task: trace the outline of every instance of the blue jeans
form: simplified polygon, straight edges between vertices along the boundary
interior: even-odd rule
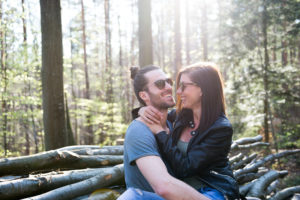
[[[134,188],[129,188],[117,199],[120,200],[164,200],[164,199],[155,193],[149,192]],[[218,190],[208,187],[203,187],[205,188],[200,188],[198,191],[207,197],[213,200],[225,200],[224,195],[220,192]]]

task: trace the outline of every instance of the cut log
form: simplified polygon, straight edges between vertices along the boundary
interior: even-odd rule
[[[254,184],[256,180],[255,180],[251,181],[251,182],[239,187],[239,193],[244,196],[246,196],[251,188]]]
[[[232,164],[241,160],[242,160],[245,155],[242,153],[240,153],[230,158],[229,157],[229,162],[232,166]]]
[[[237,181],[239,185],[241,185],[256,179],[262,176],[268,172],[268,170],[260,170],[262,171],[258,171],[257,173],[250,173],[244,174],[238,177]]]
[[[261,142],[255,142],[255,143],[243,145],[237,145],[233,147],[235,148],[231,149],[231,153],[232,152],[240,150],[253,150],[251,149],[265,146],[269,146],[270,145],[269,143]]]
[[[274,160],[278,158],[284,157],[286,156],[295,154],[300,152],[300,149],[295,149],[297,150],[289,150],[279,153],[275,154],[271,154],[262,159],[259,160],[252,164],[246,166],[245,168],[241,169],[238,170],[234,172],[234,176],[238,179],[238,177],[244,174],[256,171],[258,168],[259,167],[263,166],[266,163]]]
[[[255,181],[255,182],[252,186],[249,192],[248,196],[251,196],[260,198],[264,198],[266,190],[266,189],[270,184],[271,183],[275,180],[280,177],[281,178],[287,175],[289,173],[286,170],[278,172],[274,170],[271,170],[264,175]]]
[[[258,135],[254,137],[246,137],[239,139],[238,139],[233,142],[239,144],[237,145],[242,145],[246,144],[253,143],[257,142],[262,141],[263,137],[260,135]]]
[[[102,173],[107,173],[111,168],[97,168],[95,169],[89,169],[79,170],[65,171],[46,173],[48,174],[31,175],[27,178],[4,182],[0,183],[0,199],[18,199],[35,195],[39,194],[70,184],[85,180],[95,176]]]
[[[258,142],[262,140],[262,136],[260,135],[258,135],[254,137],[247,137],[239,139],[233,142],[231,146],[231,150],[235,150],[236,149],[238,145],[242,145],[251,143]]]
[[[234,170],[241,168],[252,161],[253,160],[258,156],[256,155],[258,154],[254,153],[249,156],[244,157],[243,159],[238,162],[231,165],[231,168]]]
[[[62,187],[59,188],[40,195],[28,198],[26,199],[29,200],[53,200],[53,199],[57,200],[72,199],[76,197],[91,193],[92,192],[96,190],[101,188],[106,187],[119,181],[124,179],[124,169],[123,165],[117,165],[117,166],[110,168],[109,172],[103,173],[89,179],[76,183]]]
[[[102,166],[107,166],[119,164],[123,162],[123,156],[110,155],[94,156],[82,156],[74,153],[70,151],[65,151],[54,150],[46,152],[29,156],[10,158],[0,159],[0,175],[14,175],[27,174],[32,172],[45,171],[50,171],[58,169],[75,169],[90,168],[90,167],[94,168],[98,168]]]
[[[294,186],[296,187],[292,187],[286,188],[278,192],[272,197],[268,200],[284,200],[288,198],[288,197],[292,197],[295,193],[300,193],[300,186]]]
[[[124,151],[124,150],[123,146],[118,146],[120,147],[113,148],[109,148],[93,149],[81,149],[73,150],[71,151],[80,155],[123,155]]]
[[[266,196],[269,195],[274,192],[275,193],[276,193],[276,189],[277,189],[280,182],[278,181],[280,180],[277,180],[273,181],[267,189],[266,192]]]

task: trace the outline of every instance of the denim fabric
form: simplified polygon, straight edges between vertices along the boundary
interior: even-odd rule
[[[198,189],[198,191],[207,197],[213,200],[225,200],[225,198],[223,194],[217,190],[209,187],[205,187]]]
[[[145,191],[135,188],[129,188],[116,200],[164,200],[164,199],[155,193]]]

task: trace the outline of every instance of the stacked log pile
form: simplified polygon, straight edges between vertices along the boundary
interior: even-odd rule
[[[85,146],[71,146],[34,155],[20,157],[0,159],[0,199],[53,199],[57,200],[62,199],[116,199],[118,195],[125,190],[123,160],[123,146],[106,146],[102,147],[89,145]],[[266,147],[270,144],[261,142],[262,138],[261,136],[251,138],[243,138],[233,142],[231,149],[230,160],[231,165],[234,170],[234,174],[240,186],[240,193],[247,197],[247,199],[270,199],[274,200],[287,199],[294,195],[300,194],[300,186],[297,186],[278,191],[277,190],[280,179],[285,177],[288,173],[286,170],[278,171],[271,169],[268,166],[277,159],[294,154],[299,155],[300,149],[283,151],[283,152],[272,154],[262,157],[255,153],[249,154],[262,147]]]

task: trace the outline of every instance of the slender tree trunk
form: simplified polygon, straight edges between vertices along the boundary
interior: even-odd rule
[[[275,62],[276,62],[277,58],[276,54],[277,44],[277,38],[275,33],[273,36],[274,37],[273,41],[272,54],[272,61]],[[276,33],[277,31],[276,30],[276,26],[274,23],[273,28],[273,32]]]
[[[153,64],[153,55],[152,36],[152,32],[151,11],[151,1],[149,0],[138,0],[138,6],[139,26],[139,65],[142,67],[148,65]]]
[[[190,63],[190,14],[189,1],[186,1],[185,6],[185,10],[186,24],[186,28],[185,26],[186,32],[186,45],[185,43],[186,49],[186,64],[189,65]]]
[[[201,30],[202,40],[203,56],[203,60],[206,61],[208,60],[208,46],[207,29],[207,9],[206,0],[205,0],[202,2],[201,11],[202,15],[201,20]]]
[[[85,21],[85,11],[84,7],[83,0],[81,0],[81,13],[82,27],[83,53],[84,66],[85,76],[85,97],[86,99],[90,99],[90,92],[89,79],[89,75],[87,62],[86,43]],[[87,134],[85,137],[85,144],[93,144],[94,137],[91,123],[91,112],[89,109],[88,114],[86,117],[87,122],[86,133]]]
[[[111,36],[110,17],[110,0],[105,0],[104,4],[105,20],[105,34],[106,38],[105,43],[105,49],[106,61],[105,66],[106,64],[105,71],[105,76],[107,81],[106,94],[106,101],[109,105],[109,113],[108,115],[110,119],[111,127],[112,129],[113,127],[114,117],[113,108],[114,110],[113,102],[114,104],[113,86],[113,82],[112,75],[113,77],[112,66],[112,55],[111,40]]]
[[[1,104],[2,110],[2,118],[1,129],[3,136],[3,140],[4,156],[8,155],[7,154],[7,133],[8,129],[7,124],[7,117],[8,113],[7,98],[7,72],[6,63],[5,61],[6,55],[5,36],[6,38],[5,31],[5,26],[3,22],[3,17],[2,6],[3,2],[1,0],[0,3],[0,32],[1,48],[0,47],[1,54],[1,82],[2,80],[1,86],[3,83],[3,93],[2,91],[1,96],[2,106]]]
[[[264,71],[263,75],[264,89],[265,94],[264,99],[264,127],[265,141],[268,142],[269,142],[269,127],[268,120],[269,108],[268,92],[269,88],[268,84],[268,76],[269,58],[267,46],[268,45],[267,36],[267,28],[268,22],[267,18],[268,16],[266,4],[266,0],[264,0],[263,3],[263,9],[262,24],[264,52]]]
[[[24,81],[25,86],[24,84],[25,89],[24,92],[25,96],[29,96],[29,90],[28,88],[30,87],[28,82],[29,78],[28,60],[27,45],[27,32],[26,19],[25,4],[25,0],[21,0],[22,6],[22,14],[23,32],[23,38],[24,64],[26,68],[26,72],[27,80]],[[26,147],[25,154],[28,155],[30,154],[30,148],[29,131],[28,124],[29,124],[27,115],[23,119],[24,130],[26,142]],[[28,105],[26,104],[24,105],[25,111],[27,114],[28,112]]]
[[[74,44],[72,40],[71,41],[71,87],[72,99],[74,103],[74,109],[77,110],[77,105],[76,94],[74,86],[74,71],[75,67],[73,55],[74,51]],[[75,133],[74,131],[75,137],[75,142],[78,144],[80,144],[80,138],[78,134],[78,127],[77,116],[77,112],[75,112],[73,117],[74,121],[74,125]],[[72,39],[72,33],[73,31],[71,27],[70,28],[70,36]]]
[[[175,0],[175,22],[174,26],[175,38],[175,60],[174,71],[173,76],[175,81],[176,77],[177,72],[180,70],[180,69],[182,65],[181,50],[181,34],[180,30],[181,28],[180,15],[181,17],[180,8],[180,2],[179,0]]]
[[[65,146],[67,137],[66,138],[65,119],[64,103],[63,80],[63,53],[62,40],[61,17],[61,13],[60,0],[40,0],[41,14],[42,49],[42,80],[43,102],[43,114],[45,137],[45,146],[46,150],[54,149]]]

